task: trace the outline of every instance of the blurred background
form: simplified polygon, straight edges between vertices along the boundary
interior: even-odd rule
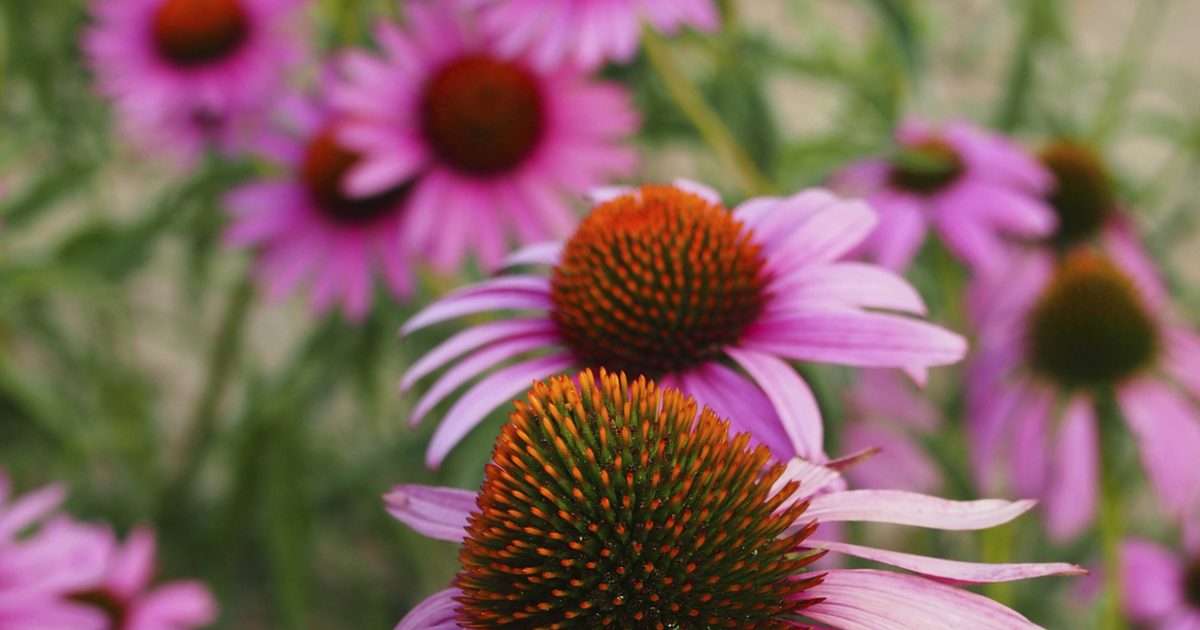
[[[126,528],[145,521],[159,527],[164,575],[207,580],[222,603],[221,628],[390,628],[411,605],[448,583],[457,565],[455,546],[427,540],[386,516],[379,497],[393,482],[421,482],[476,488],[501,415],[466,440],[436,472],[421,464],[433,423],[411,432],[397,384],[404,367],[448,331],[400,340],[396,331],[415,306],[471,278],[426,278],[413,305],[397,304],[382,291],[364,323],[313,316],[301,299],[268,304],[247,279],[249,255],[220,246],[223,194],[261,168],[252,162],[211,160],[184,171],[124,144],[80,57],[80,32],[90,20],[85,0],[1,0],[0,22],[0,464],[23,490],[58,479],[69,483],[71,512]],[[1200,321],[1200,271],[1196,214],[1200,183],[1200,3],[1189,0],[852,0],[737,0],[724,3],[731,22],[715,37],[688,33],[669,42],[710,103],[780,190],[818,185],[839,166],[887,147],[892,127],[903,116],[972,119],[1032,143],[1061,134],[1083,135],[1101,147],[1190,321]],[[636,181],[691,177],[715,184],[734,202],[738,191],[644,59],[604,73],[630,86],[647,119],[637,141],[645,166]],[[367,44],[373,21],[397,18],[397,0],[314,0],[305,15],[321,52]],[[992,593],[1048,627],[1091,627],[1065,581],[996,587]],[[1085,549],[1048,549],[1031,526],[1004,533],[1020,559],[1087,561]],[[961,559],[985,558],[989,542],[974,536],[920,534],[924,549],[953,549]],[[849,372],[829,368],[816,376],[826,417],[836,424],[846,414],[838,394]],[[961,329],[948,298],[939,303],[935,279],[915,277],[939,322]],[[958,373],[935,369],[933,395],[953,390]],[[969,497],[969,483],[947,483],[946,496]],[[949,453],[946,468],[963,473],[962,454]]]

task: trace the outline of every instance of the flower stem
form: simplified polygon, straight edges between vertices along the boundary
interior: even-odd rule
[[[644,29],[643,40],[647,56],[675,103],[696,128],[724,167],[731,173],[743,193],[750,196],[765,195],[774,192],[774,186],[766,176],[762,173],[719,116],[708,104],[698,89],[687,76],[664,40],[650,29]]]
[[[1100,627],[1104,630],[1119,630],[1125,627],[1121,597],[1121,567],[1119,549],[1124,530],[1123,491],[1120,481],[1120,455],[1117,441],[1122,432],[1118,410],[1112,396],[1108,395],[1099,403],[1101,460],[1099,532],[1104,568],[1100,616]]]
[[[168,496],[175,496],[188,490],[200,468],[216,431],[219,410],[232,376],[234,364],[240,348],[248,312],[255,292],[247,274],[233,289],[222,317],[210,357],[204,386],[187,424],[182,463],[176,474],[168,485]]]

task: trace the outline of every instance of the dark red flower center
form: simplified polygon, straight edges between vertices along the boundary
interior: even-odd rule
[[[409,194],[414,182],[410,181],[378,194],[362,198],[349,197],[342,191],[346,173],[361,159],[359,155],[346,149],[336,141],[335,129],[331,125],[309,141],[300,170],[300,177],[314,203],[324,217],[334,222],[348,224],[364,224],[398,211]]]
[[[80,592],[69,595],[69,600],[99,608],[110,621],[110,628],[118,630],[125,627],[128,614],[128,607],[126,602],[106,589],[101,588]]]
[[[889,174],[889,181],[892,186],[920,195],[930,195],[944,189],[958,179],[964,171],[964,166],[961,158],[956,149],[942,139],[932,138],[905,147],[893,158]]]
[[[817,525],[785,533],[804,513],[808,502],[787,502],[799,488],[793,481],[772,492],[784,469],[763,446],[750,450],[748,433],[730,438],[728,425],[707,408],[697,417],[697,403],[674,390],[661,391],[642,377],[633,383],[601,371],[599,380],[589,371],[578,376],[579,386],[564,376],[533,385],[525,403],[519,402],[498,439],[460,553],[462,569],[457,578],[460,623],[466,628],[785,628],[797,624],[799,611],[815,602],[802,593],[821,579],[795,579],[820,554],[798,555],[797,548]]]
[[[521,164],[533,151],[542,137],[545,125],[544,106],[538,83],[530,73],[515,63],[474,54],[454,61],[435,74],[427,84],[421,108],[423,134],[438,156],[451,166],[470,175],[483,176],[507,172]]]
[[[1047,198],[1058,215],[1059,225],[1054,240],[1061,246],[1069,246],[1091,237],[1098,233],[1115,206],[1115,196],[1108,172],[1100,157],[1090,148],[1074,142],[1064,140],[1051,143],[1040,153],[1040,160],[1053,173],[1057,184]]]
[[[157,50],[167,60],[181,66],[192,67],[204,65],[224,58],[234,52],[246,41],[250,27],[249,19],[239,0],[166,0],[156,13],[153,23],[154,42]]]
[[[552,276],[553,317],[565,342],[582,365],[656,376],[685,370],[721,355],[723,347],[736,342],[761,313],[766,298],[764,260],[752,234],[725,209],[691,193],[671,186],[645,186],[635,193],[622,196],[596,207],[566,244],[561,261]]]
[[[1157,324],[1132,281],[1110,262],[1091,252],[1077,251],[1064,259],[1031,312],[1027,332],[1028,351],[1034,371],[1064,387],[1112,385],[1150,366],[1159,353],[1161,343]]]
[[[1186,600],[1194,607],[1200,608],[1200,557],[1193,559],[1185,574],[1184,583]]]

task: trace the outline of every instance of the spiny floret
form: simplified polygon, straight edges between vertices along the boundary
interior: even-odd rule
[[[565,341],[582,365],[656,377],[687,369],[719,356],[725,346],[737,342],[747,327],[761,314],[766,297],[761,247],[751,239],[753,233],[723,208],[687,191],[669,186],[645,186],[635,193],[620,196],[595,208],[568,242],[552,280],[553,316]]]
[[[957,180],[966,169],[957,150],[939,137],[929,139],[903,148],[892,161],[889,173],[889,183],[898,188],[920,195],[930,195],[944,189]]]
[[[1055,190],[1046,198],[1058,214],[1059,224],[1053,240],[1060,246],[1068,246],[1091,237],[1097,233],[1111,214],[1115,203],[1115,196],[1107,169],[1097,154],[1091,149],[1076,142],[1061,140],[1050,144],[1041,151],[1040,160],[1054,175],[1056,181]]]
[[[518,402],[498,440],[460,554],[463,569],[457,579],[460,622],[471,629],[507,625],[544,628],[682,628],[705,627],[752,628],[788,627],[800,610],[814,602],[801,594],[819,580],[796,577],[816,556],[796,553],[816,523],[792,535],[783,534],[805,511],[808,502],[790,501],[799,486],[792,481],[771,492],[784,470],[763,446],[749,450],[747,433],[730,438],[727,424],[707,408],[696,418],[696,402],[674,390],[661,391],[643,377],[633,383],[601,370],[598,380],[590,370],[578,375],[579,386],[564,376],[533,385],[526,403]]]
[[[1089,251],[1076,251],[1064,259],[1031,312],[1027,332],[1028,348],[1034,371],[1064,387],[1112,385],[1151,365],[1160,351],[1159,329],[1133,282],[1109,261]]]

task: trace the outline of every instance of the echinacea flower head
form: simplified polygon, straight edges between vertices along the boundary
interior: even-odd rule
[[[263,123],[288,71],[300,58],[291,24],[300,2],[293,0],[93,0],[92,12],[96,22],[85,34],[84,43],[100,92],[114,101],[121,129],[146,151],[175,151],[181,159],[193,159],[205,149],[238,150],[242,141]]]
[[[412,180],[410,212],[415,233],[431,254],[430,262],[439,270],[455,271],[470,251],[485,269],[495,269],[513,238],[524,244],[563,236],[573,228],[577,220],[563,195],[578,194],[633,171],[637,156],[623,142],[640,122],[623,87],[595,80],[569,64],[540,69],[523,56],[502,53],[494,38],[476,24],[477,15],[454,2],[410,2],[406,28],[383,24],[377,32],[383,58],[363,52],[348,53],[345,60],[346,81],[334,93],[334,103],[348,120],[337,139],[362,158],[348,173],[342,191],[353,197],[372,196]]]
[[[1047,144],[1038,155],[1040,161],[1052,174],[1055,182],[1046,198],[1058,217],[1057,227],[1053,236],[1054,243],[1063,248],[1098,237],[1107,222],[1115,213],[1116,195],[1108,169],[1096,151],[1084,143],[1060,138]]]
[[[833,177],[835,186],[846,193],[865,197],[880,214],[879,226],[862,249],[869,258],[890,269],[904,270],[911,264],[926,238],[931,228],[948,250],[975,272],[987,272],[1003,265],[1009,241],[1043,239],[1055,229],[1055,213],[1042,199],[1054,183],[1050,173],[1008,139],[961,121],[935,126],[922,121],[908,120],[895,133],[897,150],[891,157],[870,159],[851,165]]]
[[[979,332],[976,355],[969,366],[968,415],[978,484],[995,492],[997,480],[1007,480],[1018,495],[1040,497],[1045,501],[1048,531],[1055,539],[1069,539],[1082,532],[1094,519],[1098,490],[1100,461],[1098,413],[1114,404],[1131,431],[1151,485],[1168,514],[1180,515],[1200,505],[1200,390],[1200,338],[1180,319],[1150,261],[1125,223],[1111,221],[1102,246],[1077,248],[1060,257],[1046,251],[1015,258],[1006,277],[981,280],[972,290],[973,310]],[[1010,469],[1003,475],[995,468],[1007,450]]]
[[[587,69],[595,68],[606,61],[629,62],[638,51],[643,21],[662,33],[671,34],[686,26],[705,31],[715,31],[720,21],[720,15],[713,0],[556,0],[467,0],[468,4],[479,7],[484,13],[483,24],[498,34],[500,50],[510,53],[527,52],[534,61],[543,65],[557,64],[566,61]]]
[[[525,627],[565,628],[626,627],[799,627],[814,622],[837,628],[1033,627],[1024,617],[990,600],[932,580],[978,583],[1082,572],[1067,564],[986,565],[922,557],[813,538],[819,522],[864,520],[955,529],[979,529],[1010,520],[1031,507],[1029,502],[984,501],[954,502],[898,491],[817,492],[838,480],[837,471],[797,459],[786,464],[773,460],[765,446],[752,447],[749,434],[729,435],[730,423],[674,389],[661,390],[643,377],[633,381],[601,370],[535,383],[501,431],[479,492],[400,485],[385,497],[391,514],[426,535],[460,543],[460,570],[451,587],[418,606],[399,624],[398,629]],[[827,552],[838,552],[908,569],[918,576],[873,569],[813,571],[812,563]]]
[[[753,199],[730,213],[715,192],[692,182],[631,189],[607,189],[595,194],[596,207],[566,242],[534,245],[512,255],[509,266],[548,266],[549,274],[529,272],[500,276],[450,294],[414,316],[404,327],[405,334],[446,320],[486,311],[535,311],[535,315],[481,324],[449,339],[411,366],[402,384],[405,389],[468,352],[475,351],[445,372],[418,402],[411,419],[414,424],[466,382],[511,359],[522,358],[479,381],[455,402],[431,442],[428,461],[432,466],[491,411],[523,391],[529,382],[574,367],[606,368],[648,375],[686,392],[734,421],[783,459],[797,454],[823,460],[821,416],[809,388],[787,359],[848,365],[903,368],[922,379],[926,367],[955,362],[965,353],[965,341],[949,331],[908,316],[874,309],[921,315],[925,308],[917,292],[899,276],[876,266],[840,260],[874,228],[875,214],[864,204],[813,189],[788,198]]]
[[[362,158],[338,139],[338,130],[346,123],[342,117],[316,104],[298,99],[288,103],[288,131],[263,136],[261,151],[280,163],[282,175],[272,175],[240,187],[228,196],[227,205],[234,218],[224,237],[230,245],[258,247],[256,272],[271,298],[283,298],[304,281],[311,283],[310,304],[319,313],[338,303],[351,320],[361,319],[369,311],[377,275],[383,279],[392,295],[402,300],[411,296],[414,290],[413,270],[421,259],[421,244],[413,236],[408,209],[413,183],[408,181],[366,197],[349,197],[342,188],[347,174]]]

